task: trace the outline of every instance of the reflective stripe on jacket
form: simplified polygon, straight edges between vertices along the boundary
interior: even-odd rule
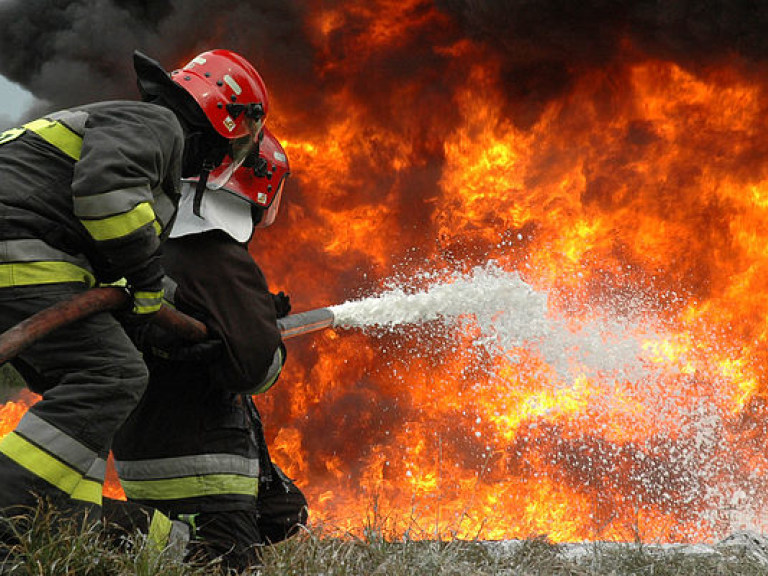
[[[178,199],[183,134],[175,116],[165,108],[141,102],[104,102],[61,111],[0,134],[0,240],[39,240],[52,249],[85,263],[81,274],[60,263],[70,261],[66,256],[55,255],[49,261],[15,250],[18,259],[10,260],[0,253],[0,263],[14,265],[0,271],[0,286],[63,282],[79,282],[110,281],[139,272],[156,252],[162,235],[168,232]]]
[[[87,259],[83,255],[73,256],[50,246],[41,240],[36,239],[0,240],[0,288],[4,287],[65,282],[79,282],[91,288],[95,283],[94,273]]]

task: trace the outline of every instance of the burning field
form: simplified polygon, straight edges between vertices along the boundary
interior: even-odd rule
[[[101,2],[26,2],[0,3],[0,72],[28,87],[40,100],[30,115],[99,98],[135,97],[130,54],[137,47],[171,68],[210,46],[236,49],[257,64],[271,91],[270,125],[287,150],[293,171],[277,223],[257,236],[250,249],[276,290],[290,292],[295,312],[399,290],[412,296],[462,282],[477,290],[462,292],[467,311],[383,327],[339,328],[288,342],[288,362],[279,384],[259,401],[273,457],[307,494],[313,520],[357,532],[376,514],[394,536],[419,529],[426,535],[511,539],[546,534],[554,541],[606,540],[713,541],[740,529],[762,530],[768,523],[768,379],[768,21],[756,8],[680,0],[599,2],[424,0],[213,2]],[[533,296],[515,308],[486,290],[482,274],[513,283]],[[7,433],[34,397],[27,395],[0,408],[0,434]]]

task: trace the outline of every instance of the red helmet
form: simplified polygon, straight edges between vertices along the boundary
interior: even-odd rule
[[[232,157],[225,158],[221,165],[211,172],[208,185],[214,189],[228,192],[244,199],[254,206],[261,209],[261,217],[254,227],[267,227],[273,223],[278,213],[285,181],[290,174],[290,168],[287,156],[280,143],[268,129],[264,128],[258,146],[258,156],[254,153],[241,165],[232,171]],[[222,181],[222,175],[226,175],[220,185],[215,184]],[[195,177],[192,181],[197,181]]]
[[[237,53],[221,49],[215,49],[199,54],[183,67],[172,72],[171,79],[194,98],[216,131],[226,139],[235,139],[247,136],[255,137],[260,131],[268,111],[269,104],[266,86],[260,75],[248,61]]]

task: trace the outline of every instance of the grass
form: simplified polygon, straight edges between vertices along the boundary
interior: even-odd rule
[[[148,545],[146,538],[139,534],[127,535],[119,537],[109,536],[98,526],[79,524],[42,507],[30,516],[18,516],[2,523],[16,536],[14,544],[0,542],[0,573],[4,576],[111,576],[131,575],[144,576],[160,575],[169,576],[182,576],[211,575],[220,573],[215,565],[198,565],[184,564],[170,551],[158,552]]]
[[[262,576],[625,576],[768,576],[768,541],[743,539],[732,544],[709,547],[703,552],[684,547],[661,547],[640,542],[624,544],[598,542],[578,547],[575,555],[573,546],[556,544],[543,537],[507,542],[494,542],[435,539],[416,525],[402,537],[392,535],[385,518],[374,513],[369,518],[360,536],[341,534],[338,530],[315,525],[302,530],[294,538],[262,551],[263,566],[241,573]],[[0,546],[0,575],[16,576],[216,576],[224,573],[216,563],[181,563],[170,551],[157,554],[140,534],[127,535],[117,544],[99,529],[61,520],[56,514],[40,509],[33,515],[30,522],[16,522],[17,544]],[[7,365],[0,369],[0,402],[5,402],[24,385],[17,373]],[[55,523],[60,527],[55,532],[50,529]]]
[[[263,550],[263,566],[240,573],[263,576],[384,576],[429,575],[446,576],[768,576],[768,557],[755,553],[763,550],[746,545],[710,547],[704,552],[681,547],[662,547],[641,544],[594,543],[579,547],[579,554],[572,554],[573,546],[554,544],[544,537],[508,542],[413,540],[402,538],[395,541],[384,538],[375,526],[366,528],[363,536],[339,536],[337,532],[318,526],[304,529],[294,538]],[[155,553],[140,534],[128,535],[118,543],[111,540],[98,528],[80,526],[64,520],[56,533],[49,528],[58,521],[50,512],[38,511],[31,521],[16,523],[18,542],[14,545],[0,545],[0,560],[4,560],[2,575],[69,576],[155,576],[214,576],[225,573],[214,563],[185,564],[169,552]]]
[[[399,576],[412,575],[459,576],[723,576],[768,576],[768,564],[751,554],[748,548],[736,548],[719,551],[714,549],[709,553],[692,553],[681,548],[671,549],[636,544],[594,543],[586,546],[586,552],[570,558],[565,546],[555,544],[542,537],[519,541],[500,543],[476,541],[407,541],[388,542],[369,534],[365,539],[325,537],[321,529],[313,529],[292,540],[265,550],[263,575],[301,575],[334,576],[375,575]]]

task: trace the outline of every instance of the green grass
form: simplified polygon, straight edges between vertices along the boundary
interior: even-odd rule
[[[60,515],[40,508],[31,517],[16,517],[10,522],[4,521],[4,526],[9,526],[16,536],[16,544],[0,543],[0,573],[4,576],[115,576],[128,575],[149,576],[156,575],[179,576],[211,575],[220,573],[214,565],[196,566],[180,562],[177,556],[168,551],[156,552],[142,535],[108,536],[99,526],[79,524]]]
[[[703,552],[684,547],[665,547],[640,544],[593,543],[579,547],[579,554],[572,554],[573,546],[555,544],[543,537],[520,541],[500,542],[385,539],[375,527],[367,527],[363,536],[339,536],[337,531],[316,527],[301,530],[294,538],[263,550],[263,566],[240,573],[264,576],[360,576],[377,575],[400,576],[412,575],[461,576],[768,576],[768,565],[759,548],[738,545],[709,547]],[[148,547],[143,537],[137,534],[126,536],[118,545],[97,528],[86,528],[64,521],[59,532],[49,529],[58,517],[39,511],[30,522],[19,524],[18,542],[15,546],[0,545],[0,559],[5,559],[2,575],[68,576],[177,575],[191,576],[224,574],[216,564],[183,564],[169,552],[158,554]]]

